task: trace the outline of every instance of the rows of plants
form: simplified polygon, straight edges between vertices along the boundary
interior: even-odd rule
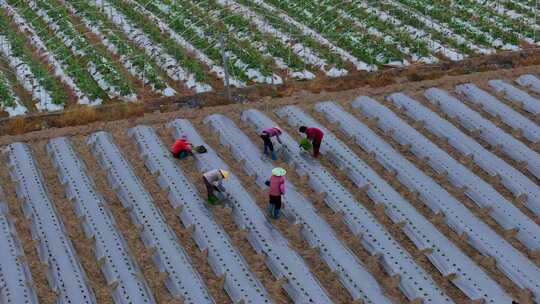
[[[290,27],[298,28],[302,34],[313,39],[320,44],[341,57],[341,59],[353,65],[357,70],[372,71],[377,70],[377,66],[375,64],[364,62],[356,57],[348,51],[338,46],[326,38],[317,31],[296,20],[289,15],[289,13],[262,0],[251,0],[252,3],[265,10],[270,15],[266,15],[274,18],[278,18],[285,22]]]
[[[11,84],[4,72],[0,71],[0,109],[8,113],[9,117],[13,116],[25,114],[27,111],[27,109],[22,103],[18,97],[14,92]]]
[[[288,26],[279,19],[268,19],[259,14],[251,8],[247,6],[232,0],[216,0],[216,3],[220,5],[222,10],[228,10],[237,15],[241,16],[250,22],[250,27],[255,28],[269,40],[271,39],[281,43],[289,50],[284,52],[285,55],[294,54],[301,58],[305,64],[315,67],[331,77],[337,77],[345,75],[349,72],[343,68],[343,62],[334,54],[325,49],[316,50],[319,46],[315,41],[308,37],[300,40],[301,34],[298,30]],[[309,74],[305,77],[303,78],[312,78]]]
[[[336,0],[326,1],[335,7],[342,18],[348,19],[364,30],[382,39],[388,43],[394,45],[403,53],[415,61],[430,63],[437,62],[437,58],[433,57],[427,43],[423,40],[415,39],[404,28],[393,23],[389,20],[380,18],[375,14],[370,13],[366,7],[353,1],[344,2]]]
[[[211,18],[206,11],[204,11],[193,5],[188,1],[175,1],[165,0],[153,1],[149,3],[145,0],[133,0],[141,5],[137,8],[143,10],[140,6],[144,6],[150,12],[145,15],[155,22],[164,22],[178,35],[210,59],[212,63],[217,64],[222,61],[222,56],[220,48],[220,35],[227,34],[222,22],[212,23]],[[246,83],[250,81],[265,83],[280,83],[281,81],[278,76],[273,75],[274,68],[272,58],[263,56],[258,50],[252,47],[250,43],[243,43],[239,41],[232,35],[226,35],[225,40],[227,44],[227,52],[229,58],[228,67],[230,74]],[[159,16],[159,18],[151,18],[154,16]]]
[[[376,32],[382,33],[387,32],[387,34],[383,34],[383,40],[392,42],[397,40],[406,42],[406,47],[400,47],[399,44],[394,44],[401,52],[408,53],[412,47],[414,50],[414,59],[427,58],[430,50],[432,54],[440,52],[452,59],[457,60],[463,59],[462,51],[453,49],[457,45],[468,54],[474,53],[466,44],[460,43],[457,39],[448,36],[448,33],[443,33],[431,24],[427,24],[417,16],[411,17],[411,12],[407,12],[400,7],[391,2],[387,3],[361,0],[357,0],[341,2],[336,0],[328,3],[326,10],[322,10],[321,14],[327,14],[332,11],[343,12],[339,20],[343,19],[347,19],[347,15],[353,18],[356,24],[368,21],[371,25],[365,30],[376,36],[382,36]],[[304,1],[297,1],[299,7],[303,10]],[[431,62],[437,61],[433,58],[429,58],[424,61]],[[286,11],[288,6],[282,4],[281,9]],[[286,3],[283,1],[273,0],[273,3]],[[392,32],[392,28],[400,29]],[[315,2],[317,6],[322,2]],[[397,38],[392,38],[392,35]],[[334,8],[341,8],[337,10]]]
[[[192,44],[181,35],[171,28],[169,24],[163,21],[146,8],[135,1],[109,0],[112,5],[132,22],[137,22],[137,25],[142,26],[141,22],[159,31],[160,35],[164,35],[170,38],[176,45],[184,50],[192,56],[194,60],[203,65],[205,70],[219,78],[224,82],[225,78],[225,70],[221,64],[221,59],[217,62],[213,59],[207,56],[204,49],[200,49]],[[247,78],[240,69],[233,64],[233,61],[228,61],[227,67],[230,75],[229,84],[236,87],[245,87]],[[173,20],[178,27],[182,23],[182,20]],[[146,4],[151,7],[155,4],[150,2]],[[191,24],[187,23],[184,27],[187,28]],[[241,80],[239,77],[245,77]]]
[[[529,2],[520,0],[516,1],[504,0],[503,1],[493,2],[488,2],[482,3],[490,7],[495,11],[512,19],[521,19],[524,23],[529,25],[538,29],[539,21],[537,17],[539,12],[537,3],[530,1]]]
[[[81,63],[79,56],[74,56],[71,52],[58,37],[48,30],[47,26],[39,16],[32,10],[26,9],[21,3],[17,1],[19,11],[4,1],[1,6],[17,27],[24,34],[27,39],[27,43],[33,45],[54,69],[54,72],[61,80],[75,95],[79,104],[100,104],[106,95]]]
[[[221,42],[223,38],[231,86],[243,87],[254,82],[273,84],[283,83],[280,75],[300,79],[313,79],[319,70],[332,77],[346,76],[349,68],[372,71],[384,65],[406,65],[412,62],[435,63],[439,54],[456,61],[477,54],[489,54],[499,50],[518,50],[524,41],[537,44],[540,30],[539,9],[534,0],[503,0],[497,1],[471,0],[256,0],[103,0],[81,1],[49,0],[3,0],[0,4],[0,28],[1,55],[23,88],[29,92],[37,103],[36,108],[46,110],[61,109],[69,96],[75,96],[81,104],[98,104],[108,98],[137,100],[134,78],[159,95],[172,96],[178,93],[168,84],[170,80],[183,82],[187,88],[197,93],[213,90],[208,83],[225,82]],[[0,74],[0,107],[14,109],[20,104],[4,76]]]
[[[538,34],[540,28],[536,25],[532,26],[524,22],[523,18],[514,15],[515,13],[506,10],[501,6],[493,5],[492,1],[474,0],[456,0],[450,8],[465,11],[472,16],[475,16],[474,19],[483,20],[492,24],[491,31],[503,31],[509,33],[511,33],[517,37],[515,41],[517,45],[520,39],[529,43],[535,43],[539,40],[540,34]]]
[[[377,10],[380,17],[382,12],[384,17],[390,16],[395,19],[398,23],[407,28],[410,34],[431,43],[431,47],[434,52],[439,52],[453,60],[460,60],[465,56],[475,55],[475,51],[469,47],[465,41],[461,41],[454,36],[445,31],[435,23],[426,18],[422,18],[419,14],[405,8],[392,1],[364,0],[358,0],[369,7]]]
[[[48,67],[39,61],[39,59],[34,57],[30,49],[26,43],[26,39],[11,28],[9,18],[0,12],[0,52],[21,85],[32,97],[36,104],[37,110],[57,110],[62,109],[67,97],[66,93],[61,83],[49,72]]]
[[[112,59],[108,51],[101,46],[90,43],[83,33],[79,31],[71,21],[69,12],[65,7],[55,0],[29,0],[24,7],[23,2],[19,2],[15,0],[11,0],[12,5],[21,5],[20,11],[31,9],[41,17],[51,31],[53,31],[74,54],[80,57],[82,62],[99,86],[112,98],[116,97],[125,100],[136,100],[136,95],[132,83],[125,77],[119,64]]]
[[[464,55],[458,50],[447,45],[433,37],[439,34],[436,32],[430,32],[406,23],[399,18],[399,15],[394,12],[395,16],[381,8],[372,5],[366,0],[352,0],[354,5],[355,6],[364,9],[369,14],[374,16],[381,21],[387,22],[400,29],[410,37],[410,39],[419,43],[423,42],[433,56],[434,55],[441,54],[452,60],[460,60],[464,58]],[[410,21],[409,19],[404,21]]]
[[[287,12],[290,17],[302,23],[321,34],[335,45],[347,51],[358,59],[369,64],[374,64],[379,65],[393,63],[391,64],[402,65],[405,58],[404,54],[400,51],[398,46],[388,43],[379,37],[371,34],[364,28],[360,28],[352,21],[342,16],[331,1],[295,0],[268,0],[267,3],[271,4],[275,7]]]
[[[540,15],[540,4],[538,4],[538,1],[534,0],[507,0],[502,3],[509,9],[514,10],[524,14],[526,14],[531,18],[537,22],[539,21],[537,17]]]
[[[168,35],[163,33],[162,29],[151,23],[145,21],[145,15],[138,12],[132,8],[127,6],[120,2],[111,3],[107,1],[97,0],[88,3],[96,8],[113,23],[135,44],[139,47],[145,50],[146,54],[155,60],[157,65],[166,72],[170,78],[177,81],[181,81],[189,88],[199,93],[212,90],[211,86],[207,84],[209,78],[200,60],[189,54],[187,49],[177,43],[173,38]]]
[[[500,30],[496,28],[494,29],[492,24],[483,19],[476,18],[461,10],[452,8],[452,4],[446,3],[443,1],[407,0],[395,0],[420,12],[438,22],[444,24],[450,28],[457,34],[461,35],[474,43],[488,48],[495,47],[501,47],[505,46],[510,47],[518,45],[514,35]]]
[[[341,72],[340,75],[344,75],[345,64],[347,60],[344,60],[338,53],[314,38],[304,32],[300,29],[284,21],[266,7],[259,5],[255,2],[250,0],[237,0],[236,2],[248,8],[262,18],[267,23],[281,32],[286,34],[296,42],[301,43],[302,46],[307,47],[307,50],[312,50],[321,58],[326,62],[325,71],[332,71],[335,73]]]
[[[235,61],[235,65],[243,70],[248,75],[250,80],[263,83],[269,83],[278,84],[282,83],[281,78],[272,72],[279,69],[273,56],[267,52],[261,51],[261,48],[254,44],[256,41],[251,34],[256,32],[256,29],[248,28],[241,29],[236,27],[234,23],[230,22],[231,16],[226,14],[222,16],[219,14],[220,10],[209,11],[207,7],[201,7],[200,5],[208,4],[208,1],[204,1],[176,0],[171,2],[170,0],[160,0],[171,3],[175,9],[182,8],[189,12],[188,16],[190,21],[204,31],[207,40],[214,42],[214,46],[219,46],[219,35],[223,33],[226,44],[226,48],[230,58]],[[263,40],[258,40],[260,46]],[[222,20],[220,17],[226,17]]]
[[[257,27],[251,26],[250,20],[239,14],[235,14],[228,6],[223,7],[214,0],[209,0],[197,3],[190,2],[190,4],[197,7],[198,11],[205,11],[209,13],[206,15],[211,24],[223,24],[226,35],[231,35],[242,44],[249,44],[253,48],[257,50],[264,56],[273,60],[276,67],[285,71],[291,77],[302,79],[312,79],[316,76],[313,73],[317,68],[311,65],[307,65],[305,61],[294,52],[292,48],[285,44],[277,38],[269,34],[262,33]]]
[[[424,9],[428,15],[440,22],[452,25],[455,30],[467,35],[474,41],[479,44],[489,45],[499,48],[509,50],[518,50],[521,40],[532,42],[537,40],[538,35],[535,35],[535,31],[538,32],[540,28],[508,8],[504,7],[511,2],[503,1],[498,2],[477,0],[453,1],[451,3],[441,0],[434,1],[418,0],[398,0],[417,9]],[[530,7],[527,11],[531,11]]]
[[[173,89],[169,87],[166,81],[160,74],[152,59],[144,53],[144,51],[131,45],[108,20],[105,16],[100,13],[98,9],[84,2],[76,1],[74,2],[65,2],[66,6],[72,14],[78,16],[85,26],[93,32],[107,48],[111,52],[117,55],[126,70],[136,77],[143,81],[144,85],[150,86],[152,90],[160,93],[166,96],[172,96],[177,92]]]
[[[432,28],[432,29],[445,37],[449,38],[453,41],[465,48],[469,49],[471,53],[488,54],[494,53],[496,51],[491,47],[484,47],[473,42],[462,35],[457,33],[450,27],[444,23],[438,22],[431,17],[426,11],[426,7],[418,7],[418,8],[405,5],[398,0],[388,0],[388,4],[389,3],[400,9],[404,12],[409,14],[420,21],[426,26]]]

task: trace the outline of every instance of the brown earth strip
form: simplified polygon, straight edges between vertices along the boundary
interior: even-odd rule
[[[85,142],[87,138],[82,136],[71,137],[74,149],[85,164],[87,168],[87,173],[94,182],[99,193],[103,196],[107,208],[112,214],[118,230],[124,238],[129,248],[130,252],[133,256],[142,272],[146,281],[154,296],[157,303],[173,303],[174,299],[165,286],[163,279],[153,261],[151,251],[147,249],[141,239],[137,229],[130,216],[128,211],[123,207],[117,197],[115,192],[109,185],[107,181],[107,174],[99,165],[95,158],[91,153]]]
[[[540,124],[540,114],[534,114],[529,112],[524,109],[522,105],[514,102],[513,102],[504,96],[506,95],[502,92],[498,93],[489,86],[488,82],[489,81],[485,80],[477,83],[478,86],[487,91],[492,95],[494,95],[500,101],[527,118],[536,124]],[[536,93],[532,92],[529,88],[523,87],[519,85],[511,79],[505,80],[511,85],[515,86],[515,87],[528,93],[535,98],[539,98],[540,96]]]
[[[142,100],[144,110],[135,116],[139,117],[146,113],[151,113],[155,111],[166,112],[176,111],[185,107],[190,103],[203,107],[222,105],[230,105],[237,102],[255,101],[260,102],[268,102],[271,98],[273,103],[279,101],[275,99],[287,100],[308,95],[310,99],[316,96],[340,96],[368,92],[372,94],[416,88],[420,89],[429,86],[460,83],[464,81],[472,81],[484,78],[498,78],[513,79],[521,74],[538,72],[537,66],[540,62],[540,51],[536,49],[529,49],[518,52],[500,52],[494,55],[470,58],[459,62],[445,62],[434,65],[415,65],[410,67],[386,69],[375,73],[359,72],[354,72],[347,76],[338,78],[321,77],[311,81],[291,81],[280,86],[256,85],[241,89],[232,89],[233,100],[227,100],[223,88],[222,81],[217,81],[220,86],[210,83],[216,91],[185,97],[162,98],[154,100]],[[76,122],[71,124],[62,124],[59,120],[59,116],[68,115],[67,112],[34,114],[16,120],[15,126],[9,119],[0,119],[0,134],[20,134],[32,131],[42,130],[53,125],[60,127],[72,125],[85,125],[96,120],[80,119]],[[120,102],[110,105],[104,105],[98,108],[97,112],[105,117],[101,120],[117,120],[127,118],[121,110],[117,116],[115,109],[124,107]]]
[[[482,219],[488,226],[525,255],[538,264],[540,264],[540,260],[522,244],[515,238],[515,231],[511,230],[504,230],[493,218],[489,216],[489,209],[484,209],[475,204],[466,194],[464,190],[451,184],[447,176],[438,173],[434,170],[421,159],[408,150],[406,147],[402,146],[390,136],[377,127],[376,123],[371,121],[357,110],[352,109],[352,107],[345,108],[348,110],[365,124],[380,137],[382,138],[404,157],[419,169],[426,175],[434,180],[444,189],[465,206],[477,217]]]
[[[441,109],[436,106],[431,104],[423,95],[423,92],[417,92],[407,91],[406,93],[420,103],[439,115],[441,117],[451,123],[462,132],[466,134],[472,138],[486,149],[496,155],[503,160],[512,166],[538,185],[540,186],[540,181],[526,169],[526,164],[517,161],[511,158],[507,155],[499,148],[490,144],[479,136],[478,132],[466,130],[459,122],[457,118],[452,118],[445,114]]]
[[[467,297],[456,287],[452,283],[449,279],[442,276],[425,255],[422,251],[417,249],[404,233],[401,226],[392,222],[389,217],[384,214],[384,208],[375,204],[364,191],[360,189],[349,179],[344,171],[340,171],[330,162],[326,158],[321,158],[321,164],[352,194],[354,198],[366,208],[377,218],[378,222],[382,224],[399,245],[407,251],[418,265],[428,273],[437,284],[451,299],[457,303],[467,303]],[[279,123],[289,134],[297,139],[300,139],[295,128],[290,127],[286,121],[276,119]],[[325,122],[318,114],[310,113],[315,119],[324,124]],[[380,174],[386,181],[390,178],[389,173],[385,172],[384,174]],[[337,130],[330,129],[335,135]],[[345,142],[349,142],[345,139],[339,138]],[[331,125],[324,125],[328,128]]]
[[[54,303],[57,297],[54,291],[49,287],[47,279],[47,266],[40,261],[37,249],[38,241],[33,240],[30,229],[31,225],[31,221],[25,217],[22,208],[23,204],[23,200],[17,198],[15,184],[10,178],[8,169],[6,165],[0,165],[0,184],[5,196],[5,201],[8,205],[9,211],[8,217],[12,222],[16,230],[20,243],[25,254],[25,261],[28,265],[31,273],[38,300],[43,303]],[[6,159],[0,155],[0,160],[7,165]]]
[[[156,179],[147,169],[144,165],[133,140],[126,135],[124,130],[117,130],[112,133],[114,141],[130,164],[133,168],[136,175],[138,176],[153,199],[155,206],[161,210],[168,225],[177,236],[179,242],[191,259],[192,265],[201,276],[211,295],[217,303],[231,303],[230,299],[222,287],[221,279],[213,273],[207,259],[201,252],[194,241],[191,237],[191,231],[182,226],[181,220],[177,217],[177,213],[167,199],[167,193],[157,184]]]
[[[520,211],[528,216],[532,220],[536,222],[536,224],[540,225],[540,219],[534,213],[524,206],[524,197],[517,197],[508,189],[502,184],[500,177],[496,176],[492,176],[486,171],[474,162],[472,159],[453,147],[445,140],[430,132],[429,128],[428,128],[408,117],[402,109],[398,108],[390,102],[381,102],[387,107],[416,130],[451,156],[462,165],[466,167],[477,176],[481,178],[493,187],[510,202],[512,202]]]
[[[219,206],[209,208],[213,215],[213,219],[223,228],[228,235],[233,245],[245,259],[250,269],[257,277],[263,285],[271,298],[277,303],[293,303],[281,286],[269,270],[264,261],[264,257],[257,254],[248,241],[244,232],[237,228],[230,209]],[[196,188],[204,201],[206,190],[204,186],[201,182],[201,174],[198,170],[194,158],[188,158],[178,163],[184,174]],[[164,143],[169,147],[174,141],[170,132],[163,124],[157,124],[153,127]],[[197,126],[197,131],[202,132],[201,128]]]
[[[65,227],[66,232],[74,247],[78,258],[87,276],[89,283],[95,294],[98,303],[113,303],[111,292],[99,267],[98,262],[93,254],[92,247],[92,241],[86,237],[82,228],[82,223],[75,213],[73,203],[68,200],[65,194],[65,189],[57,176],[57,172],[52,163],[52,159],[47,156],[45,148],[47,141],[40,141],[33,144],[33,155],[43,176],[43,182],[48,191],[51,200],[55,206],[59,217]]]
[[[352,150],[382,177],[405,198],[427,219],[442,233],[474,261],[480,266],[511,295],[518,299],[530,299],[520,288],[507,278],[504,275],[501,271],[494,267],[495,263],[493,259],[487,258],[467,243],[463,236],[457,234],[448,226],[444,222],[444,218],[436,215],[421,201],[417,195],[399,182],[392,171],[390,172],[377,162],[377,160],[371,156],[359,146],[354,143],[348,146]],[[343,142],[348,142],[346,137],[333,125],[330,124],[320,115],[317,120],[328,128]],[[367,125],[374,129],[373,123]],[[481,215],[484,219],[487,216]],[[385,137],[387,143],[389,139]],[[426,263],[430,264],[429,259]],[[489,218],[485,220],[489,222]]]
[[[454,93],[453,95],[458,98],[461,102],[470,108],[479,113],[482,117],[491,122],[496,126],[519,141],[520,141],[526,145],[530,148],[538,153],[538,148],[536,144],[532,142],[524,136],[521,130],[515,129],[505,123],[500,117],[496,117],[492,115],[484,109],[481,105],[473,103],[463,96]],[[498,97],[499,101],[503,99]],[[530,120],[533,122],[535,120]]]
[[[301,237],[298,227],[293,228],[286,220],[282,219],[277,221],[272,221],[273,224],[289,242],[290,246],[302,257],[314,275],[320,282],[325,289],[332,300],[336,303],[349,303],[353,301],[350,295],[337,277],[322,260],[316,250],[310,247],[308,243]],[[265,212],[268,201],[268,197],[266,191],[261,191],[259,187],[252,182],[252,177],[245,174],[239,163],[233,159],[231,152],[219,144],[218,138],[209,131],[208,127],[198,123],[197,129],[205,139],[205,140],[219,155],[230,167],[231,169],[240,180],[245,189],[250,193],[259,207]]]
[[[318,215],[329,224],[337,237],[358,257],[360,261],[374,277],[383,289],[386,295],[396,303],[406,303],[408,301],[404,294],[398,289],[396,278],[388,275],[378,261],[376,256],[372,256],[361,244],[361,239],[352,234],[350,230],[343,221],[342,217],[335,213],[326,204],[321,196],[311,189],[308,183],[308,178],[299,176],[293,168],[283,161],[279,160],[274,163],[280,166],[287,170],[287,182],[292,183],[300,193],[310,200],[316,210]],[[251,127],[240,120],[239,113],[228,113],[227,116],[234,120],[236,124],[251,140],[255,144],[260,144],[260,139]]]

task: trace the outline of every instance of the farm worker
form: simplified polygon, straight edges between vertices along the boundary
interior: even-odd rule
[[[271,138],[275,137],[277,141],[281,144],[280,136],[282,132],[280,128],[276,126],[268,128],[267,128],[262,131],[260,135],[261,139],[263,140],[264,146],[264,154],[267,156],[270,150],[271,158],[272,160],[276,160],[276,157],[273,144]]]
[[[307,139],[311,140],[313,148],[313,155],[316,159],[319,156],[320,152],[320,148],[324,134],[319,128],[302,126],[299,128],[299,132],[305,134]]]
[[[175,158],[182,159],[190,155],[193,155],[191,144],[188,142],[186,138],[182,137],[182,138],[176,140],[174,144],[171,147],[171,152]]]
[[[222,181],[228,178],[229,172],[222,169],[215,169],[205,172],[203,175],[203,181],[206,187],[208,200],[209,204],[215,204],[217,201],[217,197],[214,195],[215,191],[220,192],[224,191],[223,184],[222,186]]]
[[[275,219],[279,219],[280,215],[280,211],[282,206],[282,197],[285,193],[285,178],[286,170],[279,167],[277,167],[272,170],[272,175],[267,183],[269,187],[269,201],[268,210],[271,218]]]

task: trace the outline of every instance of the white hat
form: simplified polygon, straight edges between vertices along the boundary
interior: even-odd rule
[[[280,177],[281,176],[287,175],[286,174],[286,170],[280,167],[277,167],[272,170],[272,175]]]

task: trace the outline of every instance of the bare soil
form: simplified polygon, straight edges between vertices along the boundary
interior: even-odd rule
[[[100,303],[109,303],[111,299],[103,277],[89,248],[90,242],[85,238],[70,202],[65,199],[63,190],[44,148],[48,140],[60,136],[71,137],[76,150],[87,165],[99,191],[104,196],[121,232],[159,303],[178,303],[163,286],[162,277],[150,258],[150,252],[144,247],[132,222],[106,181],[104,171],[100,169],[85,143],[86,136],[101,129],[112,133],[114,140],[139,176],[169,224],[218,303],[231,303],[222,287],[221,279],[212,272],[206,259],[190,236],[190,231],[183,226],[167,199],[166,192],[157,185],[156,178],[145,168],[133,140],[124,133],[129,128],[141,124],[151,125],[168,146],[173,140],[164,125],[175,118],[188,118],[208,143],[232,169],[261,209],[267,204],[266,194],[255,185],[227,150],[220,145],[216,136],[201,122],[208,114],[221,113],[231,117],[253,142],[259,145],[259,139],[252,129],[238,118],[242,110],[256,108],[278,120],[271,112],[279,106],[294,104],[301,106],[332,131],[333,127],[312,110],[315,102],[331,100],[348,107],[348,103],[359,95],[368,95],[382,102],[389,93],[404,91],[438,113],[443,114],[421,97],[424,89],[435,86],[449,90],[459,83],[472,82],[484,86],[487,79],[501,78],[510,82],[524,73],[540,73],[540,66],[528,66],[509,70],[490,71],[466,75],[448,75],[432,80],[409,82],[405,80],[383,87],[364,87],[346,91],[322,91],[318,93],[299,91],[290,96],[282,98],[265,97],[253,102],[180,109],[164,113],[146,113],[140,117],[107,122],[99,121],[76,127],[52,128],[19,135],[5,135],[0,137],[0,147],[18,141],[26,142],[32,147],[39,166],[43,172],[53,201],[57,208]],[[419,199],[363,150],[351,142],[349,147],[387,181],[439,230],[471,258],[520,303],[531,303],[531,296],[508,279],[495,266],[494,261],[481,255],[428,209]],[[338,215],[334,214],[310,188],[305,178],[301,178],[287,164],[279,163],[289,171],[287,179],[312,201],[319,215],[328,222],[337,235],[352,251],[374,276],[390,299],[397,303],[409,302],[396,286],[397,279],[389,276],[351,233]],[[452,284],[450,278],[442,277],[425,256],[407,238],[398,225],[393,224],[380,208],[348,180],[345,174],[323,159],[323,165],[353,193],[358,202],[371,211],[398,242],[456,303],[470,303],[461,291]],[[34,280],[39,299],[45,303],[53,303],[55,296],[46,282],[46,270],[38,260],[35,244],[30,235],[29,224],[22,214],[21,201],[16,197],[13,183],[9,177],[7,168],[3,162],[0,166],[0,185],[3,189]],[[217,207],[211,210],[214,217],[229,235],[233,244],[246,259],[248,264],[276,303],[291,303],[290,299],[246,240],[243,232],[236,227],[228,210]],[[303,258],[336,303],[350,303],[352,299],[347,291],[314,250],[297,234],[297,230],[283,219],[275,222],[277,228]],[[539,258],[514,239],[511,232],[505,231],[463,194],[462,190],[452,186],[445,177],[439,175],[370,122],[351,111],[424,172],[451,193],[477,216],[521,252],[527,255],[536,265],[540,265]],[[394,107],[389,108],[491,185],[532,220],[540,225],[540,219],[525,208],[498,180],[467,160],[450,146],[407,118]],[[200,175],[191,159],[180,163],[181,168],[202,194],[204,189],[200,182]],[[523,167],[483,141],[478,140],[481,144],[539,184]],[[281,125],[291,134],[297,133],[281,120]],[[349,141],[337,131],[333,133],[344,141]],[[479,138],[475,134],[471,134],[452,121],[459,128],[467,134]],[[532,146],[531,142],[523,141],[527,146]],[[520,140],[519,134],[512,133]]]

